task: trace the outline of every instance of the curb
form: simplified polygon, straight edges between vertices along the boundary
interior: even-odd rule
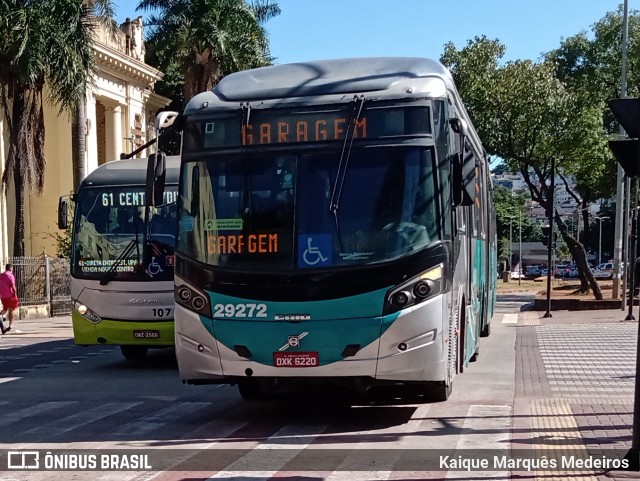
[[[561,299],[551,297],[551,310],[566,310],[573,311],[596,310],[615,309],[621,307],[621,299],[605,299],[601,300],[591,299]],[[544,298],[536,295],[533,305],[533,310],[538,311],[546,311],[548,304],[545,292]]]

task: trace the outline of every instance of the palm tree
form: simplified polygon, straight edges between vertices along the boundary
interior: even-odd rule
[[[43,0],[33,1],[0,0],[0,105],[9,133],[9,146],[1,185],[4,191],[13,178],[16,197],[15,228],[13,256],[24,256],[24,198],[27,186],[41,194],[44,187],[46,161],[44,151],[45,130],[43,105],[46,87],[49,101],[60,108],[60,113],[73,113],[75,107],[85,98],[87,82],[91,77],[94,66],[93,33],[98,21],[113,22],[113,8],[110,0]]]
[[[182,87],[183,102],[188,102],[194,95],[212,88],[223,76],[235,71],[269,65],[273,62],[268,46],[268,36],[263,26],[264,22],[280,13],[276,0],[141,0],[137,10],[153,10],[148,24],[151,28],[151,33],[146,43],[147,48],[157,60],[159,68],[165,72],[166,80]]]

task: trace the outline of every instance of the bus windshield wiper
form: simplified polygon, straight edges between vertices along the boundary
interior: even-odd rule
[[[336,224],[336,228],[339,234],[339,227],[338,214],[341,196],[353,142],[355,135],[356,127],[360,119],[366,99],[364,95],[359,96],[354,96],[354,106],[348,123],[335,181],[333,187],[329,209],[334,216]]]
[[[247,134],[246,131],[250,121],[251,110],[251,106],[250,102],[240,102],[241,112],[241,131],[242,145],[245,146],[245,139]]]
[[[109,283],[112,279],[113,275],[116,271],[117,268],[128,256],[133,250],[133,249],[138,247],[138,239],[136,235],[136,238],[131,240],[122,253],[118,257],[100,281],[100,285],[105,285]]]
[[[139,233],[137,224],[134,219],[135,238],[130,241],[127,245],[123,251],[116,259],[110,268],[103,277],[100,281],[100,285],[106,285],[112,280],[113,276],[116,271],[117,267],[127,258],[134,248],[136,249],[136,256],[138,263],[140,262],[139,241]],[[145,223],[148,225],[148,222]]]

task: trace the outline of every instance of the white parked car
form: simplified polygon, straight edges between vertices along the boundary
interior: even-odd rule
[[[612,279],[614,270],[614,264],[610,262],[600,264],[594,269],[593,274],[596,279]],[[621,265],[621,274],[623,270]]]
[[[512,271],[511,274],[511,278],[514,279],[523,279],[526,277],[519,271]]]

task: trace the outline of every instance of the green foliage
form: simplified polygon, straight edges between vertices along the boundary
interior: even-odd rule
[[[556,246],[555,255],[557,260],[561,262],[570,261],[572,257],[570,251],[568,247],[565,243],[560,242],[556,244]]]
[[[557,78],[555,65],[548,61],[539,63],[518,60],[498,66],[505,49],[496,41],[490,41],[483,37],[471,42],[458,52],[450,44],[446,47],[442,60],[450,69],[476,127],[489,154],[502,158],[508,170],[522,174],[529,187],[532,200],[544,204],[550,197],[545,186],[550,178],[551,159],[555,160],[558,174],[566,176],[575,176],[578,182],[576,202],[581,198],[589,202],[599,198],[602,191],[600,182],[610,173],[605,160],[610,158],[601,121],[604,104],[600,102],[583,103],[583,97],[570,89]]]
[[[24,256],[24,198],[27,187],[42,192],[44,185],[46,160],[44,151],[45,135],[44,112],[43,108],[45,85],[51,103],[59,107],[61,112],[70,112],[85,97],[87,81],[94,69],[94,28],[98,22],[105,18],[112,23],[113,9],[110,0],[42,0],[30,2],[0,0],[0,103],[8,137],[8,148],[2,180],[3,189],[13,180],[16,196],[14,243],[12,256]],[[93,14],[106,15],[99,18]]]
[[[599,286],[586,266],[586,253],[582,244],[572,237],[560,215],[552,211],[553,206],[550,185],[555,173],[564,183],[577,208],[581,208],[611,192],[609,179],[615,178],[602,121],[605,104],[601,97],[590,91],[593,87],[587,82],[567,82],[571,69],[565,69],[567,78],[559,78],[556,59],[550,57],[540,62],[520,60],[498,65],[504,51],[497,40],[490,41],[483,37],[469,43],[459,52],[450,45],[446,48],[442,60],[451,70],[459,90],[488,153],[502,158],[508,170],[522,174],[531,194],[531,199],[553,214],[554,221],[581,271],[581,290],[591,289],[597,299],[602,296]],[[587,38],[577,38],[573,44],[577,51],[586,52],[588,44]],[[567,180],[571,176],[577,180],[576,190],[570,190]]]
[[[60,232],[48,233],[54,240],[56,244],[56,253],[57,257],[71,258],[72,240],[72,230],[70,225],[66,230]]]
[[[268,36],[263,26],[265,21],[279,14],[280,10],[275,0],[258,0],[251,2],[244,0],[176,0],[169,2],[165,0],[142,0],[137,8],[154,12],[150,19],[151,32],[146,41],[147,61],[166,73],[163,81],[158,87],[158,92],[167,95],[176,102],[187,102],[196,94],[209,90],[225,75],[240,70],[270,65],[273,60],[269,51]]]
[[[606,105],[607,100],[621,96],[621,76],[623,8],[621,4],[617,11],[608,13],[591,27],[591,33],[582,32],[564,40],[559,48],[548,53],[547,58],[555,65],[557,77],[586,104],[596,104],[600,106],[600,112],[596,121],[604,125],[604,130],[610,134],[619,132],[612,113]],[[628,18],[627,93],[631,98],[640,95],[640,16],[638,11],[630,11]],[[615,185],[617,164],[609,152],[598,150],[595,154],[601,165],[600,169],[601,175],[591,176],[590,169],[586,168],[579,172],[581,185],[587,185],[594,191],[594,195],[609,197],[615,192]]]
[[[591,34],[583,32],[565,39],[559,48],[548,53],[546,57],[556,65],[556,76],[573,90],[583,92],[587,100],[603,102],[611,98],[620,97],[621,77],[623,7],[621,4],[617,11],[608,13],[591,27]],[[628,17],[627,94],[632,97],[640,96],[640,16],[637,10],[631,10]],[[615,131],[614,126],[607,122],[609,132]],[[611,114],[607,114],[605,118],[612,120]]]
[[[57,257],[63,257],[69,259],[71,258],[72,244],[73,217],[75,210],[75,203],[69,195],[68,212],[68,224],[66,229],[53,232],[48,232],[43,235],[54,240],[56,247],[56,253]]]
[[[509,241],[518,242],[522,233],[522,242],[534,242],[539,240],[541,236],[541,232],[540,228],[527,214],[525,203],[526,199],[522,196],[516,196],[512,195],[511,191],[501,186],[497,186],[494,190],[494,199],[496,212],[497,228],[497,236],[499,240],[499,257],[504,259],[508,257],[509,251]]]

